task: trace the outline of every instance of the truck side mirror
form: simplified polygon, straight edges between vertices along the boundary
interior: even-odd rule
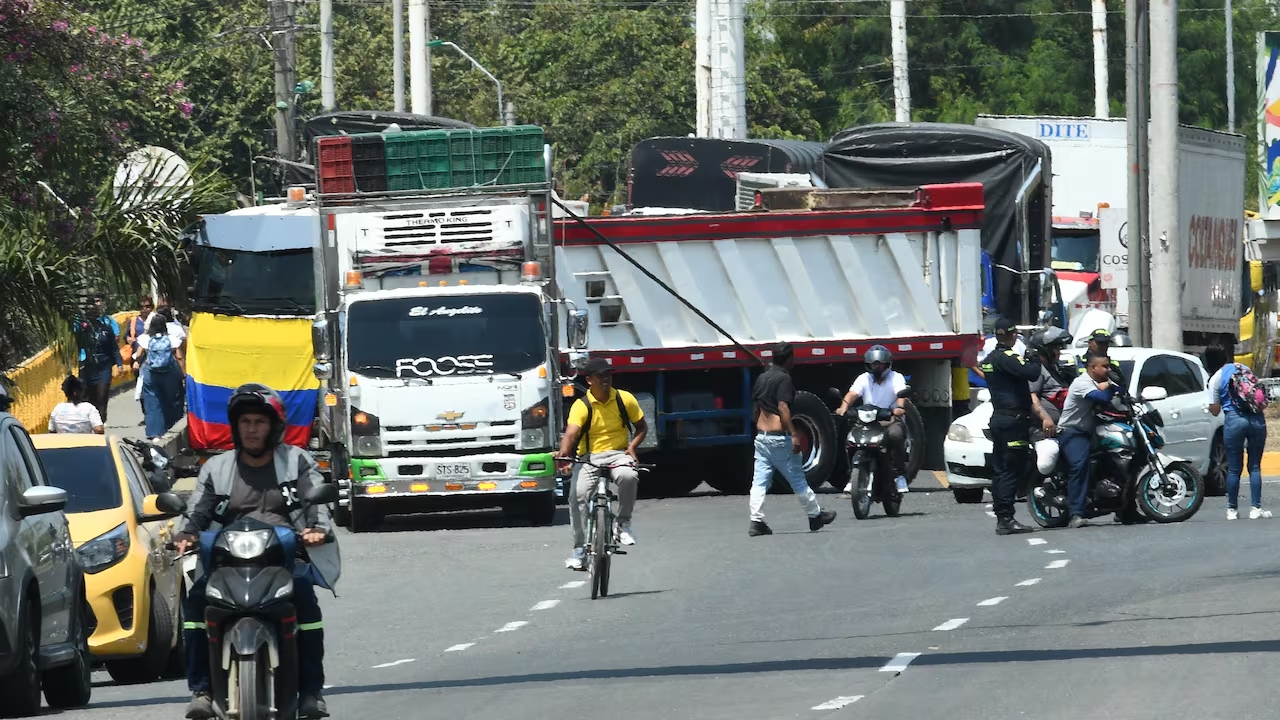
[[[588,311],[584,309],[575,309],[569,312],[566,330],[567,338],[569,346],[574,349],[585,349],[588,344]]]
[[[312,330],[313,353],[316,360],[321,363],[327,362],[331,359],[330,344],[331,336],[330,325],[327,319],[322,318],[317,320],[313,323]]]

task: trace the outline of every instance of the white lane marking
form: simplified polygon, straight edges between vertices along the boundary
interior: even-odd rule
[[[573,581],[567,582],[559,587],[561,589],[572,589],[584,586],[587,581],[579,580],[577,581]]]
[[[446,649],[445,652],[452,652],[463,651],[476,644],[474,643],[463,643],[454,645]]]
[[[330,684],[326,684],[322,686],[322,689],[330,689],[334,686]]]
[[[1019,587],[1032,586],[1038,584],[1042,578],[1033,578],[1018,583],[1015,585]]]
[[[1030,538],[1026,541],[1033,546],[1047,544],[1048,541],[1042,538]]]
[[[812,710],[828,710],[839,709],[863,698],[865,696],[859,695],[854,696],[841,696],[834,699],[813,707]]]
[[[414,662],[416,660],[411,658],[409,659],[404,659],[372,666],[372,669],[381,669]]]
[[[501,628],[494,632],[508,632],[513,631],[528,624],[528,621],[514,621],[508,623]]]
[[[989,503],[987,504],[985,504],[984,508],[989,510],[992,509],[993,509],[993,504]]]
[[[1070,560],[1064,559],[1059,560],[1055,560],[1046,565],[1044,569],[1058,569],[1066,567]]]
[[[996,517],[996,514],[992,511],[987,509],[986,514],[990,517]]]
[[[907,668],[913,660],[919,657],[920,653],[899,653],[881,668],[879,672],[901,672]]]
[[[1066,552],[1065,550],[1057,549],[1051,549],[1044,551],[1048,554],[1065,554]]]
[[[998,597],[990,598],[977,603],[977,606],[981,607],[998,605],[1009,597],[1007,596],[1000,596]]]
[[[557,599],[550,600],[541,601],[531,608],[531,611],[537,611],[551,609],[557,606],[561,601]]]
[[[966,623],[970,618],[955,618],[947,621],[934,628],[933,631],[949,631],[957,629]]]

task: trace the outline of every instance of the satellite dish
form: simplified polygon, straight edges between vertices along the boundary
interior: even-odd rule
[[[117,168],[112,188],[115,197],[126,210],[141,200],[160,201],[167,199],[174,204],[191,197],[193,184],[188,164],[174,152],[155,146],[148,146],[131,152]]]

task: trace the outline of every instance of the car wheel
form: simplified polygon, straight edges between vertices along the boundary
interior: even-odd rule
[[[146,683],[162,678],[172,651],[171,640],[173,633],[173,617],[167,602],[156,590],[151,589],[151,605],[147,633],[147,647],[143,654],[139,657],[107,662],[106,667],[108,673],[116,683],[122,685]]]
[[[1223,435],[1220,430],[1215,436],[1211,446],[1209,463],[1205,479],[1205,494],[1209,496],[1224,496],[1227,491],[1227,459]]]
[[[953,493],[957,503],[964,504],[972,504],[981,503],[984,498],[984,488],[953,488]]]
[[[43,686],[45,698],[49,706],[56,709],[82,707],[90,702],[92,690],[91,673],[92,661],[88,646],[87,617],[92,611],[82,594],[73,613],[70,632],[74,653],[72,662],[49,670],[43,674]]]
[[[0,713],[7,717],[27,717],[39,714],[41,704],[40,700],[41,686],[38,668],[38,644],[39,632],[38,621],[32,603],[28,603],[25,609],[19,614],[17,639],[21,646],[15,649],[15,666],[9,674],[0,676]]]
[[[182,608],[181,595],[179,595],[178,601],[179,609],[174,621],[176,632],[176,637],[163,671],[160,678],[166,680],[182,679],[186,677],[185,650],[185,635],[183,631],[184,617]]]

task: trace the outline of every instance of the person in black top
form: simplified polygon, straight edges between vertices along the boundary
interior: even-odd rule
[[[762,511],[764,500],[772,482],[775,469],[787,480],[808,516],[810,531],[817,531],[834,520],[836,512],[822,510],[814,492],[806,480],[800,458],[801,446],[793,431],[791,405],[795,401],[796,391],[790,373],[793,363],[793,347],[788,343],[780,343],[773,351],[771,367],[756,380],[752,392],[754,421],[756,426],[753,484],[750,493],[750,520],[749,535],[753,537],[772,534]]]
[[[983,361],[981,368],[986,378],[993,408],[990,430],[994,447],[992,460],[994,472],[992,487],[993,508],[997,518],[997,535],[1031,533],[1033,529],[1022,525],[1014,519],[1016,490],[1019,474],[1027,468],[1032,410],[1030,383],[1040,378],[1041,368],[1040,363],[1029,363],[1011,348],[1016,336],[1016,327],[1012,321],[999,317],[993,320],[996,346]]]
[[[1104,329],[1096,329],[1089,335],[1088,348],[1081,358],[1078,364],[1078,374],[1084,374],[1092,357],[1097,356],[1108,357],[1111,368],[1118,374],[1120,369],[1119,363],[1115,360],[1109,358],[1109,351],[1113,338],[1112,334]]]

